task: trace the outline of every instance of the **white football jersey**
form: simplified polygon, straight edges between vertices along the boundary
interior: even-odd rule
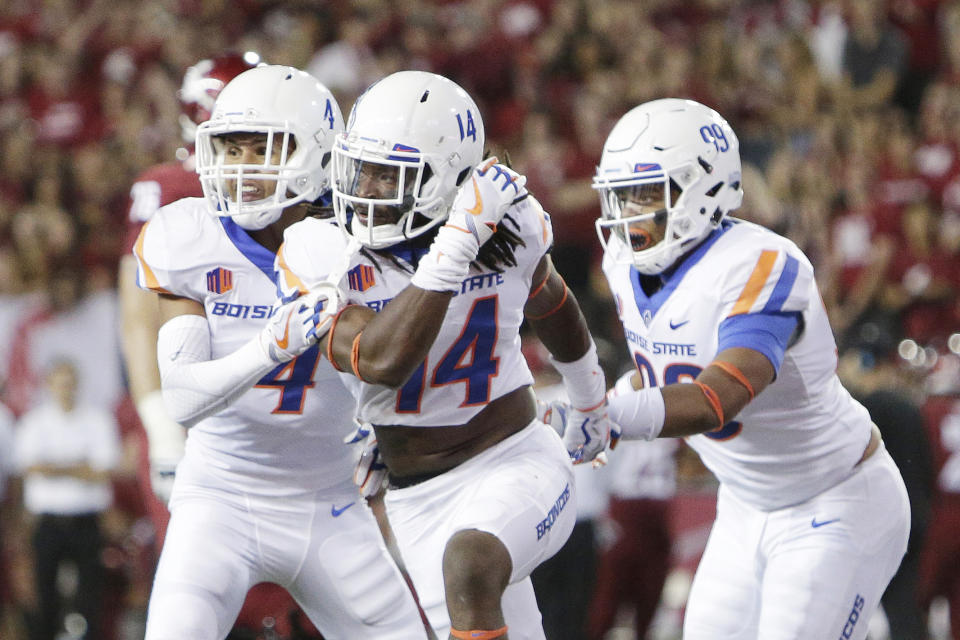
[[[514,228],[506,218],[502,223],[518,234],[525,244],[515,251],[517,265],[501,272],[473,267],[447,309],[446,320],[425,361],[400,390],[364,383],[360,385],[360,419],[376,425],[445,426],[465,424],[491,401],[534,381],[521,351],[519,328],[524,319],[523,309],[529,295],[534,270],[553,241],[549,217],[532,195],[509,208],[507,215],[519,225]],[[339,228],[331,222],[309,219],[289,227],[277,259],[284,295],[309,289],[334,274],[349,303],[366,305],[378,311],[409,284],[414,268],[395,252],[396,262],[381,253],[374,261],[369,250],[352,254],[344,272],[342,254],[347,242]],[[325,247],[341,246],[341,256]]]
[[[352,429],[356,403],[338,375],[315,347],[289,362],[276,367],[226,408],[189,429],[185,458],[202,462],[203,467],[246,490],[264,495],[283,495],[328,488],[351,478],[354,460],[341,439]],[[277,293],[274,266],[275,255],[260,245],[229,218],[209,215],[203,198],[185,198],[162,208],[145,226],[134,249],[139,265],[139,286],[202,302],[210,330],[212,358],[227,356],[258,334],[271,314]]]
[[[872,425],[867,411],[847,393],[836,375],[836,346],[808,259],[791,241],[757,225],[729,218],[667,277],[662,288],[649,297],[640,286],[639,274],[631,265],[615,264],[608,251],[603,262],[632,357],[647,387],[692,381],[718,354],[719,330],[726,319],[743,314],[799,313],[799,335],[786,350],[774,381],[720,430],[687,438],[708,468],[743,501],[761,510],[772,510],[804,501],[851,475],[869,440]],[[728,341],[725,346],[751,346],[748,334],[741,340]]]

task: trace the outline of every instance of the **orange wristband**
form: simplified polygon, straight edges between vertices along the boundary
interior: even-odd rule
[[[327,335],[327,342],[326,355],[328,360],[335,369],[340,372],[343,372],[343,368],[339,367],[334,358],[332,350],[333,344],[333,336],[338,322],[342,313],[354,305],[348,305],[339,311],[334,317]]]
[[[751,401],[755,396],[755,392],[752,385],[739,368],[732,364],[724,361],[715,360],[708,365],[717,367],[732,377],[743,386],[747,391]]]
[[[354,337],[351,349],[351,365],[354,375],[361,380],[366,382],[359,372],[359,342],[362,335],[362,330]]]
[[[721,404],[719,398],[714,390],[705,384],[697,380],[693,380],[693,384],[697,385],[704,394],[719,420],[719,427],[724,426],[725,422],[722,405]]]

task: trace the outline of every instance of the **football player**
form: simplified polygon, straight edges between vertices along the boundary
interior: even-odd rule
[[[202,190],[196,173],[193,149],[197,125],[209,118],[215,99],[226,83],[242,72],[254,67],[258,60],[231,53],[200,61],[187,69],[177,95],[181,108],[179,119],[184,146],[177,151],[181,156],[176,160],[151,167],[138,176],[131,187],[125,236],[126,255],[121,258],[118,279],[124,361],[129,382],[130,391],[148,438],[151,488],[163,504],[151,505],[151,511],[159,511],[154,520],[157,525],[160,546],[168,515],[165,504],[169,498],[176,466],[183,454],[184,430],[167,416],[162,404],[156,354],[156,340],[159,327],[157,296],[141,290],[136,283],[137,266],[132,249],[142,227],[159,208],[183,198],[202,196]]]
[[[792,242],[758,225],[727,217],[742,201],[741,168],[737,136],[725,120],[712,109],[689,100],[663,99],[641,104],[622,117],[607,138],[594,182],[603,208],[597,226],[604,249],[603,268],[616,302],[635,369],[616,385],[622,392],[610,399],[610,419],[623,429],[623,438],[684,437],[720,482],[717,515],[688,599],[683,635],[686,640],[865,638],[870,618],[905,552],[909,528],[909,508],[904,483],[866,410],[851,397],[836,378],[836,347],[809,261]]]
[[[179,464],[170,500],[171,518],[150,599],[146,636],[148,640],[191,638],[217,640],[226,637],[249,588],[261,580],[285,586],[326,638],[417,638],[426,636],[413,596],[387,551],[375,518],[352,484],[353,458],[340,441],[354,414],[355,401],[329,363],[322,363],[315,343],[324,330],[323,295],[316,294],[275,309],[274,258],[286,226],[317,211],[329,189],[330,147],[344,123],[333,94],[308,74],[288,66],[265,65],[238,74],[219,94],[210,119],[197,129],[197,167],[205,198],[185,198],[163,208],[143,227],[135,247],[140,285],[159,293],[160,328],[157,349],[164,404],[172,419],[190,429],[184,457]]]
[[[181,109],[179,121],[183,143],[176,160],[151,167],[138,176],[131,187],[125,241],[126,256],[121,257],[118,278],[123,354],[130,392],[140,420],[144,426],[147,445],[141,455],[142,465],[141,484],[145,488],[144,501],[154,527],[156,553],[160,554],[169,518],[167,506],[177,464],[183,455],[186,433],[183,427],[169,418],[162,403],[156,352],[157,334],[160,326],[158,296],[139,288],[136,281],[137,267],[132,248],[143,225],[161,207],[185,197],[199,197],[203,193],[195,168],[194,145],[197,125],[209,118],[216,98],[227,82],[260,62],[259,55],[227,53],[212,58],[201,60],[187,69],[177,94]],[[287,619],[297,606],[281,587],[263,582],[252,589],[238,617],[235,627],[260,631],[267,616],[276,620],[276,629],[282,633],[288,628]]]
[[[347,128],[333,148],[333,203],[337,223],[308,219],[289,228],[277,260],[285,295],[304,293],[336,281],[346,304],[321,343],[331,364],[359,380],[359,419],[371,425],[390,478],[384,503],[402,558],[437,638],[507,638],[544,638],[529,573],[564,544],[575,522],[575,495],[569,450],[577,459],[592,459],[608,438],[604,378],[580,308],[550,261],[552,233],[549,217],[524,187],[525,179],[492,158],[482,162],[485,129],[476,104],[463,89],[445,77],[418,71],[400,71],[372,84],[354,105]],[[520,350],[519,327],[526,317],[555,358],[583,430],[564,444],[552,429],[536,419],[531,374]],[[344,267],[332,252],[317,250],[337,243],[360,246]]]

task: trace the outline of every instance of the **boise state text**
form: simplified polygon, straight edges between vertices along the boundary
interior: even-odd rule
[[[211,315],[245,319],[262,319],[269,318],[272,314],[272,305],[248,305],[217,302],[210,311]]]
[[[504,282],[502,273],[496,272],[471,276],[463,280],[459,289],[454,295],[460,295],[480,289],[500,286]],[[377,300],[367,301],[363,304],[379,312],[393,299],[391,298]]]
[[[673,343],[669,342],[652,341],[632,330],[625,328],[624,331],[625,337],[629,343],[635,344],[640,348],[648,353],[656,355],[662,354],[693,357],[697,355],[696,344]]]
[[[546,535],[555,523],[564,508],[568,502],[570,497],[570,488],[568,483],[549,511],[546,518],[537,524],[537,539],[539,540]]]

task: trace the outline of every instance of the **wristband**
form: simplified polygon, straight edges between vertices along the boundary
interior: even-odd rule
[[[634,369],[630,369],[619,378],[607,394],[608,399],[635,391],[632,380],[635,371]]]
[[[734,379],[745,388],[751,401],[755,398],[755,392],[753,387],[746,375],[736,366],[728,362],[718,360],[714,360],[707,366],[715,366]]]
[[[444,225],[438,232],[428,252],[420,261],[416,271],[411,279],[411,284],[425,290],[457,293],[469,270],[470,264],[476,257],[479,250],[479,246],[473,234],[449,225]]]
[[[608,403],[608,415],[611,421],[622,429],[621,439],[650,441],[658,437],[663,429],[665,418],[665,405],[661,389],[657,387],[653,387],[620,394],[611,398]]]
[[[605,378],[599,363],[595,344],[591,341],[590,346],[585,354],[573,362],[558,362],[550,355],[550,362],[562,376],[565,390],[572,407],[583,412],[589,412],[604,404],[606,392]]]
[[[719,423],[718,428],[723,427],[726,423],[722,406],[719,397],[713,389],[707,385],[695,379],[692,383],[695,385],[701,390],[716,416]]]

